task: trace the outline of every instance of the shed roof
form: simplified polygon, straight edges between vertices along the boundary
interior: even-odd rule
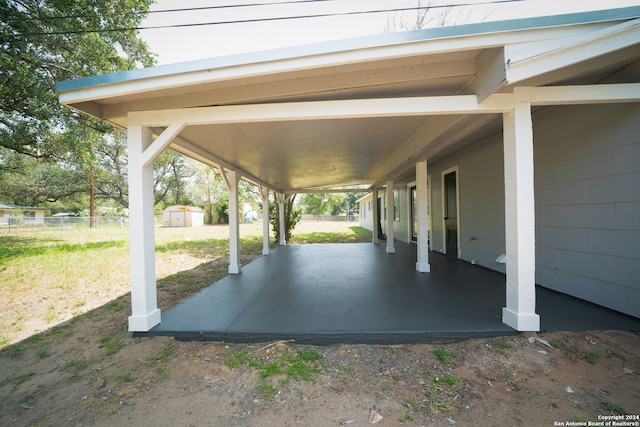
[[[245,179],[284,193],[375,185],[389,179],[403,179],[412,164],[421,159],[438,160],[453,150],[460,150],[487,134],[500,130],[503,99],[496,95],[513,93],[515,87],[528,87],[637,82],[640,74],[640,6],[611,10],[447,27],[388,34],[189,62],[62,82],[57,85],[61,103],[122,127],[134,124],[150,127],[157,136],[174,124],[177,131],[168,145],[177,151],[204,162],[238,170]]]

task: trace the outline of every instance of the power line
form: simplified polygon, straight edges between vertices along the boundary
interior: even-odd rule
[[[150,10],[145,15],[167,13],[185,12],[196,11],[239,8],[250,7],[271,6],[294,4],[333,2],[339,0],[292,0],[290,1],[279,1],[264,3],[256,3],[236,4],[213,6],[192,7],[188,8],[174,9]],[[62,15],[16,18],[8,18],[7,21],[21,22],[28,21],[47,21],[82,18],[93,18],[97,16],[93,14],[85,14],[81,15]],[[114,14],[110,16],[136,16],[146,13],[127,12]]]
[[[495,4],[523,2],[528,0],[490,0],[486,1],[428,6],[423,6],[357,11],[302,15],[272,17],[268,18],[262,18],[192,23],[131,27],[109,28],[90,30],[74,30],[5,34],[4,36],[14,37],[23,36],[21,37],[56,35],[119,32],[128,31],[139,31],[161,29],[181,28],[220,25],[278,21],[346,16],[395,12],[414,11],[426,9],[435,9]],[[270,4],[303,3],[322,1],[336,1],[334,0],[297,0],[288,2],[275,2]],[[189,9],[177,9],[165,11],[183,11]],[[228,7],[226,6],[213,6],[209,8]],[[206,9],[204,8],[191,8],[193,9]]]

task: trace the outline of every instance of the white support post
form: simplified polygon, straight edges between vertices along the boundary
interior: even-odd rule
[[[519,331],[540,331],[540,317],[535,312],[536,297],[535,292],[535,223],[533,135],[530,104],[526,102],[516,102],[514,111],[503,114],[504,140],[505,217],[506,251],[506,305],[503,309],[502,322]]]
[[[374,187],[372,194],[372,235],[373,233],[372,240],[372,244],[378,244],[379,242],[380,224],[379,220],[378,197],[378,189]]]
[[[240,253],[239,217],[238,185],[240,176],[237,171],[233,170],[226,171],[223,167],[221,170],[229,192],[229,204],[228,208],[229,224],[229,240],[230,262],[228,269],[228,274],[238,274],[241,272]]]
[[[262,198],[262,206],[263,228],[263,246],[262,255],[270,255],[269,238],[269,188],[264,186],[260,186],[260,190]]]
[[[285,203],[286,199],[285,194],[279,193],[276,196],[278,205],[279,223],[279,240],[278,244],[281,246],[286,246],[286,235],[285,212]]]
[[[429,252],[428,241],[428,207],[427,164],[427,160],[416,163],[416,198],[417,210],[416,214],[417,226],[417,255],[416,270],[419,272],[430,272]]]
[[[394,216],[393,181],[389,180],[386,184],[386,208],[387,213],[386,222],[387,238],[386,253],[395,253],[394,238]]]
[[[132,315],[128,318],[129,331],[144,332],[148,331],[161,322],[161,314],[157,306],[156,276],[155,269],[154,218],[154,197],[153,162],[145,167],[143,159],[145,151],[152,143],[152,133],[150,129],[139,125],[128,126],[128,161],[129,199],[130,249],[130,266]]]

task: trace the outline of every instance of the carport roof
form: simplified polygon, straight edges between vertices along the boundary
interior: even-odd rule
[[[624,82],[637,80],[640,7],[465,25],[388,34],[209,59],[60,82],[57,86],[61,103],[124,128],[133,124],[150,127],[157,136],[173,125],[177,131],[166,146],[205,163],[235,169],[248,180],[283,193],[378,185],[389,179],[402,180],[417,160],[433,161],[470,144],[486,135],[501,130],[500,113],[509,107],[498,95],[513,93],[514,87],[597,84],[616,71]]]

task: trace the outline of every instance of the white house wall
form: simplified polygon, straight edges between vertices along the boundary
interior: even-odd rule
[[[598,106],[550,107],[533,115],[534,134],[536,225],[536,283],[635,316],[640,317],[640,240],[640,107],[636,104],[611,104]],[[441,171],[458,166],[461,259],[503,272],[505,265],[495,261],[505,251],[503,158],[502,135],[429,167],[432,180],[432,228],[433,250],[440,251],[444,248],[442,233],[442,192]]]
[[[601,106],[580,106],[556,108],[541,115],[539,129],[534,128],[536,167],[537,281],[545,286],[640,317],[640,209],[640,107],[637,103]]]
[[[410,211],[408,211],[408,193],[406,185],[400,182],[396,187],[399,195],[399,204],[398,208],[400,213],[399,220],[394,220],[394,236],[396,240],[408,243],[410,240],[409,229]]]

